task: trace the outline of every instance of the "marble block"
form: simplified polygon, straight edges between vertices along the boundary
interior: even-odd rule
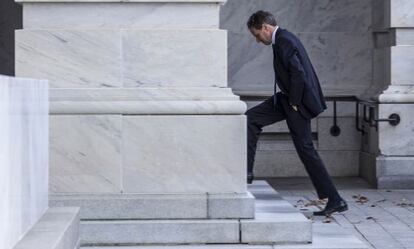
[[[23,237],[13,249],[66,249],[79,249],[80,244],[79,233],[79,207],[65,207],[63,208],[49,208],[46,212],[27,234]]]
[[[246,121],[244,116],[238,115],[222,115],[218,116],[206,115],[198,116],[187,115],[183,116],[124,116],[122,136],[123,158],[123,191],[129,193],[246,193],[246,135]]]
[[[372,69],[373,45],[372,38],[370,33],[339,33],[295,32],[301,40],[306,48],[320,80],[325,95],[359,95],[371,86],[372,79]],[[229,84],[235,91],[265,91],[272,92],[274,81],[274,72],[272,64],[272,48],[261,44],[257,44],[251,34],[235,33],[229,30]]]
[[[50,192],[69,193],[73,192],[80,193],[108,193],[121,192],[121,164],[122,160],[121,151],[121,115],[53,115],[50,119]]]
[[[395,44],[398,45],[414,45],[414,29],[412,28],[396,28],[398,29],[393,29],[393,31],[395,39]],[[413,25],[414,27],[414,24]]]
[[[189,29],[193,28],[202,29],[217,29],[219,24],[219,5],[213,2],[209,3],[189,2],[185,3],[171,2],[166,1],[162,2],[151,1],[145,2],[133,2],[133,1],[113,3],[102,1],[94,3],[90,2],[86,3],[73,1],[59,3],[55,1],[41,4],[30,2],[24,3],[24,29],[72,29],[76,26],[76,29],[121,29],[125,28],[140,29],[144,28],[149,29],[159,28],[164,29]]]
[[[166,246],[173,244],[229,244],[239,243],[240,239],[239,220],[204,220],[190,219],[184,220],[116,220],[94,221],[82,221],[80,227],[81,244],[92,245],[103,245],[124,244],[137,245],[141,244],[160,245]]]
[[[49,205],[53,207],[80,207],[80,218],[83,220],[123,220],[127,219],[131,220],[166,219],[204,219],[208,218],[208,201],[207,194],[187,194],[183,195],[177,194],[127,194],[123,193],[117,194],[82,194],[76,193],[74,194],[51,194],[49,197]]]
[[[414,177],[413,164],[414,157],[406,157],[380,156],[376,159],[377,161],[377,170],[376,174],[378,177],[385,176],[407,176],[412,175],[410,176]]]
[[[49,80],[51,88],[79,88],[102,87],[116,87],[122,85],[120,65],[121,63],[121,48],[119,31],[112,31],[108,30],[102,31],[97,30],[93,31],[77,30],[20,30],[16,32],[16,76],[29,77],[45,78]]]
[[[414,68],[414,45],[412,46],[399,46],[391,47],[391,73],[390,71],[391,77],[391,84],[400,85],[414,85],[414,81],[412,75]]]
[[[414,2],[410,0],[385,0],[385,11],[389,13],[386,16],[386,28],[401,27],[401,28],[408,27],[413,27],[414,25],[414,14],[412,10],[414,9]]]
[[[393,156],[414,156],[414,111],[412,104],[399,104],[396,103],[392,104],[379,104],[379,119],[387,119],[391,114],[395,113],[399,115],[401,119],[400,123],[396,126],[392,126],[387,122],[380,122],[378,127],[379,141],[379,150],[382,155]]]
[[[298,32],[355,32],[369,32],[371,28],[371,18],[372,0],[348,0],[344,1],[340,0],[329,1],[323,0],[314,0],[310,1],[304,0],[228,0],[226,4],[221,8],[220,19],[221,17],[221,27],[230,30],[237,32],[247,32],[246,27],[246,23],[250,15],[259,9],[266,10],[274,14],[278,23],[283,27]]]
[[[249,192],[243,194],[208,194],[208,219],[253,219],[255,216],[255,199],[253,195]]]
[[[227,87],[227,35],[226,31],[220,30],[159,30],[152,32],[154,30],[126,30],[122,32],[123,84],[126,87],[134,87],[149,86],[153,87],[166,86],[191,86],[206,87],[210,86]]]
[[[26,79],[0,76],[0,192],[2,196],[2,201],[0,205],[0,248],[11,249],[22,236],[27,233],[46,211],[48,207],[48,182],[49,178],[48,171],[48,85],[47,81],[31,79]]]
[[[390,85],[382,94],[378,96],[378,100],[382,103],[414,103],[414,85]]]
[[[152,29],[131,30],[21,30],[16,32],[16,75],[27,77],[40,77],[49,79],[52,88],[64,88],[131,87],[227,87],[227,49],[226,45],[227,35],[226,31],[220,30],[158,30],[154,33]]]

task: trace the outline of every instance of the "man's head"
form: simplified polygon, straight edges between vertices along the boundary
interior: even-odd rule
[[[254,37],[255,37],[257,42],[261,42],[266,45],[271,45],[272,43],[272,35],[274,30],[277,25],[277,23],[274,17],[271,13],[264,11],[260,10],[253,14],[249,19],[247,23],[247,26],[250,31]]]

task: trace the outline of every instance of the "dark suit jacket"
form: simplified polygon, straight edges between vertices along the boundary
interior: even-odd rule
[[[288,95],[289,101],[292,105],[297,105],[299,111],[305,118],[310,119],[315,117],[326,109],[326,105],[318,78],[304,47],[298,38],[290,32],[279,27],[276,33],[275,42],[273,46],[275,78],[278,86],[282,92]]]

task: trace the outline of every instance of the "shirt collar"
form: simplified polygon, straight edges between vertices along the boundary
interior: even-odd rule
[[[272,44],[274,45],[276,41],[275,42],[276,37],[276,33],[279,27],[277,26],[276,25],[275,29],[272,34]]]

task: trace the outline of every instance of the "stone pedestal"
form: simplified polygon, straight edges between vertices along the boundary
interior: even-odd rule
[[[126,1],[88,0],[77,1],[65,0],[18,0],[23,5],[24,29],[16,32],[16,75],[48,79],[50,83],[50,193],[52,206],[81,206],[81,219],[173,219],[254,218],[254,198],[246,190],[246,134],[245,105],[227,86],[227,32],[219,29],[219,10],[222,0],[167,0],[159,1],[137,0]]]
[[[366,150],[362,157],[365,163],[365,174],[375,175],[370,179],[380,188],[414,188],[414,109],[414,81],[413,77],[414,67],[414,14],[412,10],[414,6],[414,2],[409,0],[387,0],[376,3],[374,14],[376,29],[376,49],[374,53],[374,78],[379,88],[386,89],[377,97],[378,103],[378,119],[388,119],[391,114],[398,114],[401,120],[399,124],[395,126],[387,122],[379,122],[377,131],[371,127],[366,137]]]
[[[0,249],[11,249],[38,221],[48,208],[48,100],[48,86],[47,81],[0,76],[0,192],[2,196],[2,201],[0,205]]]

